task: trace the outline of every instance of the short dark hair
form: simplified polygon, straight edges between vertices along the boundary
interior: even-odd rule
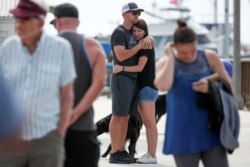
[[[79,15],[77,7],[70,3],[63,3],[59,5],[58,5],[53,8],[52,7],[52,12],[56,17],[60,18],[65,17],[78,18]],[[55,20],[54,18],[51,22],[50,20],[50,24],[55,24]]]
[[[189,27],[188,28],[186,21],[182,19],[179,19],[177,22],[178,26],[174,33],[174,43],[177,44],[183,44],[195,42],[197,40],[197,36],[193,29]]]

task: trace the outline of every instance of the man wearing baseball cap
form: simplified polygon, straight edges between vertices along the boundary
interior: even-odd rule
[[[55,24],[56,19],[57,18],[60,19],[58,18],[63,18],[67,17],[70,18],[74,18],[78,20],[79,14],[78,10],[73,4],[69,3],[62,3],[64,4],[60,4],[54,7],[53,11],[52,11],[55,17],[57,17],[50,22],[50,24]]]
[[[129,3],[128,3],[123,6],[121,11],[122,13],[123,14],[127,12],[138,12],[139,15],[139,13],[144,11],[144,9],[138,8],[137,4],[132,2],[131,2]]]
[[[135,159],[128,154],[124,149],[125,143],[125,139],[127,131],[128,125],[128,121],[130,114],[133,114],[137,112],[138,100],[137,73],[127,72],[123,71],[112,75],[112,82],[111,86],[112,96],[112,116],[109,127],[111,142],[111,148],[112,148],[109,160],[110,163],[114,163],[125,164],[134,163]],[[137,52],[141,49],[148,49],[152,48],[152,38],[148,37],[144,38],[141,42],[137,44],[137,42],[133,36],[131,29],[133,24],[137,23],[140,15],[144,10],[138,7],[136,3],[131,2],[126,4],[122,7],[121,11],[123,18],[123,24],[118,26],[113,32],[111,36],[111,43],[112,49],[114,56],[114,65],[118,64],[122,66],[131,66],[136,65],[138,61]]]
[[[66,39],[70,42],[73,49],[77,73],[77,77],[74,83],[74,92],[75,96],[74,100],[73,109],[70,122],[70,126],[66,134],[65,141],[66,158],[64,167],[98,167],[98,163],[100,158],[100,143],[97,137],[96,128],[94,122],[94,113],[93,102],[100,94],[105,84],[106,78],[106,56],[100,42],[93,38],[77,33],[77,28],[79,24],[78,15],[78,10],[76,6],[70,3],[64,3],[56,6],[53,11],[55,18],[51,23],[55,26],[59,34],[58,35]]]
[[[14,16],[16,24],[16,32],[17,34],[5,40],[0,49],[0,73],[9,85],[10,89],[18,103],[20,111],[22,115],[22,132],[19,140],[25,143],[23,147],[13,153],[0,153],[0,166],[7,167],[62,167],[64,158],[64,138],[68,125],[73,102],[73,82],[76,76],[72,49],[68,41],[59,37],[49,35],[43,31],[44,21],[48,8],[44,0],[20,0],[16,7],[9,12]]]

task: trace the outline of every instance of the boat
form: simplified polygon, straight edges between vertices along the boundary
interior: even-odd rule
[[[198,48],[203,49],[211,49],[217,52],[217,47],[216,43],[213,43],[209,36],[209,31],[206,27],[202,25],[197,22],[190,16],[183,17],[183,12],[188,13],[190,10],[187,8],[179,7],[175,7],[177,8],[163,8],[161,9],[162,13],[161,15],[157,15],[148,11],[145,11],[145,13],[162,21],[155,23],[148,23],[149,34],[153,36],[156,42],[155,49],[156,56],[156,61],[160,58],[164,56],[165,56],[164,49],[165,45],[169,42],[173,42],[173,36],[174,32],[177,27],[177,23],[178,19],[185,19],[187,23],[187,25],[193,29],[196,32],[197,36]],[[175,11],[180,13],[180,17],[172,18],[167,19],[161,16],[168,16],[163,12],[168,12],[170,11]]]

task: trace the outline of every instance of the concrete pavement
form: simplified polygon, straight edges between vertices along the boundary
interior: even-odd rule
[[[233,152],[235,153],[228,155],[230,167],[250,167],[250,111],[245,111],[241,110],[240,113],[241,123],[240,138],[239,136],[240,147]],[[128,167],[146,166],[163,167],[176,167],[172,156],[167,156],[162,153],[163,144],[165,129],[165,124],[166,116],[164,116],[157,124],[159,135],[157,150],[158,164],[154,165],[138,164],[111,164],[108,162],[108,158],[101,158],[99,163],[99,167]],[[105,97],[100,97],[94,102],[95,114],[95,121],[100,119],[111,113],[111,100]],[[145,153],[147,148],[145,132],[144,126],[141,131],[141,134],[136,147],[137,153],[134,157],[139,157]],[[103,134],[98,137],[101,142],[101,153],[105,152],[110,142],[109,134]],[[199,167],[203,167],[202,163]]]

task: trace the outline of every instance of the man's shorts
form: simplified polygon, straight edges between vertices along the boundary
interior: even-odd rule
[[[111,92],[112,94],[112,114],[114,115],[123,116],[127,116],[133,113],[137,112],[138,102],[138,88],[137,79],[122,75],[117,74],[112,76]]]
[[[141,90],[140,88],[139,95],[139,102],[155,102],[158,95],[158,91],[149,86],[147,86],[143,87]]]

